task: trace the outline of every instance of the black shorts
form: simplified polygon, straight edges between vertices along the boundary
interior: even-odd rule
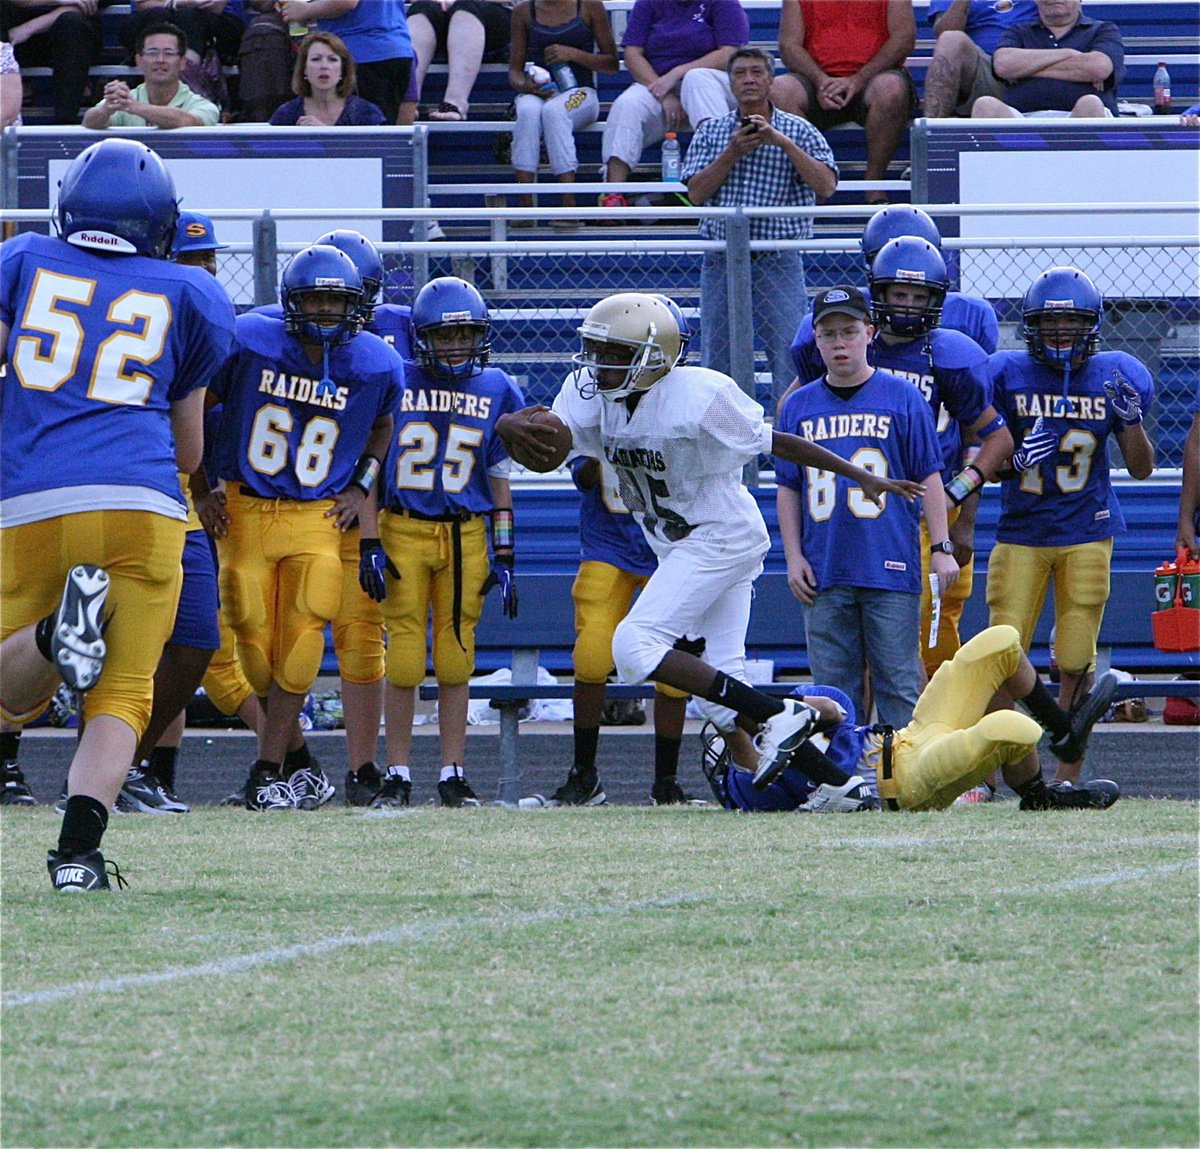
[[[817,99],[815,87],[808,79],[800,75],[793,73],[795,79],[804,86],[807,96],[808,110],[803,114],[817,129],[823,132],[835,126],[849,122],[865,125],[868,110],[866,106],[863,93],[859,93],[846,107],[833,111],[821,107]],[[914,82],[906,69],[892,69],[892,73],[902,76],[906,84],[908,95],[908,105],[907,118],[911,119],[916,113],[918,106]],[[885,72],[879,75],[890,74]]]

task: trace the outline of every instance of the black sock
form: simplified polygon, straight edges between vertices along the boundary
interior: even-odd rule
[[[1062,738],[1070,735],[1070,721],[1068,715],[1058,704],[1050,694],[1045,685],[1039,678],[1030,692],[1019,701],[1036,721],[1055,738]]]
[[[592,775],[596,774],[596,762],[599,734],[599,727],[585,728],[576,725],[573,730],[574,744],[574,768],[578,773]]]
[[[254,764],[251,771],[252,775],[256,775],[269,774],[279,778],[281,772],[280,764],[266,760],[261,759],[257,759]]]
[[[793,754],[790,765],[799,769],[817,784],[829,784],[835,786],[840,786],[847,782],[850,776],[843,772],[825,754],[806,740]]]
[[[1022,798],[1030,797],[1045,791],[1046,787],[1040,768],[1034,777],[1023,783],[1012,787],[1015,793]]]
[[[51,643],[55,614],[50,614],[38,622],[35,627],[35,643],[39,652],[47,662],[53,662]]]
[[[65,855],[82,855],[98,849],[108,822],[109,812],[100,801],[86,795],[72,795],[67,800],[58,843],[58,853]]]
[[[669,738],[655,734],[655,781],[677,775],[679,757],[682,743],[681,739]]]
[[[719,704],[760,723],[764,723],[784,710],[784,703],[758,691],[752,687],[717,670],[711,687],[704,696],[706,700]]]
[[[173,790],[175,783],[175,772],[178,747],[160,747],[155,748],[151,755],[149,766],[149,770],[160,783],[168,789]]]
[[[305,742],[299,749],[286,751],[283,764],[285,776],[289,777],[297,771],[304,768],[310,768],[313,764],[313,759]]]
[[[22,732],[19,730],[0,733],[0,759],[6,763],[15,763],[19,755],[19,744]]]

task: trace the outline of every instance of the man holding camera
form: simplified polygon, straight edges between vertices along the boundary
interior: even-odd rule
[[[806,119],[776,109],[768,100],[775,67],[769,54],[757,48],[743,47],[733,52],[728,65],[731,89],[738,105],[734,112],[705,121],[696,132],[687,152],[681,176],[695,205],[805,208],[831,196],[837,187],[837,166],[827,141]],[[752,320],[759,339],[765,347],[772,376],[774,398],[780,397],[794,374],[790,358],[790,339],[807,307],[804,270],[800,251],[778,250],[751,253]],[[702,366],[730,374],[729,315],[725,252],[705,252],[701,276]],[[798,211],[782,216],[750,219],[750,239],[770,241],[808,239],[812,233],[812,218]],[[725,239],[724,219],[704,219],[699,226],[702,239]]]

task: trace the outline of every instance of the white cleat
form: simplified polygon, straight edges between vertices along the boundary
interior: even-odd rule
[[[854,776],[841,786],[822,784],[811,793],[807,802],[797,808],[800,812],[817,813],[851,812],[880,809],[880,804],[862,777]]]
[[[784,699],[784,710],[770,718],[754,738],[754,746],[758,753],[758,767],[753,779],[754,789],[765,789],[787,766],[792,755],[815,730],[820,717],[817,711],[798,699]]]
[[[103,636],[106,625],[103,614],[110,583],[109,575],[101,568],[88,564],[79,564],[68,573],[62,598],[55,616],[51,640],[52,659],[66,685],[75,692],[85,692],[95,685],[103,669],[106,652],[106,645]]]

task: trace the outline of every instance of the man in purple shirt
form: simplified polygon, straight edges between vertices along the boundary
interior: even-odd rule
[[[626,66],[634,82],[614,100],[604,127],[602,150],[608,183],[624,183],[641,158],[643,147],[663,138],[665,133],[697,128],[706,120],[728,114],[735,106],[726,69],[733,50],[749,42],[749,21],[739,2],[729,0],[637,0],[629,14],[623,45]],[[602,198],[602,206],[626,206],[625,196],[612,194]]]
[[[1014,25],[1030,23],[1038,18],[1035,0],[930,0],[927,18],[934,28],[936,40],[924,87],[924,111],[927,118],[944,118],[970,115],[974,101],[985,95],[1003,100],[1007,86],[994,74],[992,55],[1005,31]]]
[[[975,101],[971,115],[976,118],[1014,118],[1027,114],[1063,114],[1073,117],[1101,117],[1117,115],[1117,88],[1124,73],[1124,49],[1119,29],[1112,22],[1092,20],[1081,13],[1081,0],[1036,0],[1039,19],[1033,23],[1014,26],[1003,33],[993,56],[994,73],[1009,86],[1003,100],[987,95]]]

